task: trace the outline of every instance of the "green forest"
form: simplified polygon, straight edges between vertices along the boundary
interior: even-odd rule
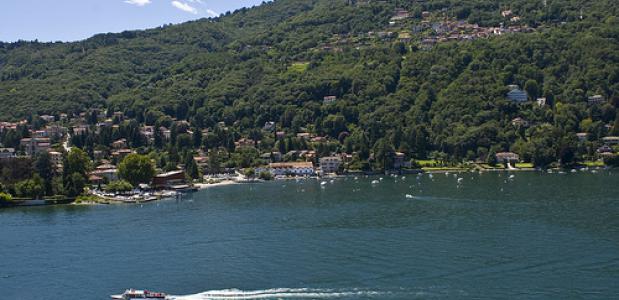
[[[405,153],[408,159],[455,163],[493,160],[495,153],[511,151],[520,155],[521,160],[540,167],[556,164],[568,165],[595,159],[603,137],[619,135],[619,6],[615,0],[428,0],[424,1],[278,0],[252,8],[241,9],[218,17],[141,31],[101,34],[80,42],[41,43],[34,40],[0,44],[0,121],[31,119],[37,115],[77,114],[95,109],[123,112],[131,121],[106,137],[75,139],[73,144],[91,153],[98,143],[108,145],[113,139],[124,137],[147,154],[150,150],[133,135],[140,125],[171,127],[172,120],[187,120],[194,132],[209,129],[208,136],[190,136],[174,126],[174,143],[150,146],[180,155],[182,148],[223,149],[235,153],[234,142],[245,137],[261,142],[258,151],[238,154],[248,159],[236,159],[230,167],[258,166],[260,152],[314,149],[320,154],[355,153],[354,169],[381,169],[396,151]],[[520,26],[528,31],[464,40],[448,40],[426,48],[422,42],[433,34],[433,25],[448,20],[490,28]],[[508,100],[509,85],[517,85],[527,92],[529,102],[518,103]],[[304,132],[327,138],[325,142],[310,144],[296,135]],[[396,11],[407,11],[404,21],[393,22]],[[276,122],[273,134],[263,130],[266,122]],[[594,95],[602,95],[603,102],[592,104],[587,100]],[[585,141],[578,139],[576,133],[588,133]],[[526,125],[513,123],[516,118],[526,119]],[[275,138],[275,131],[285,132],[285,138]],[[390,32],[387,37],[375,38],[378,32]],[[504,10],[519,18],[503,16]],[[547,98],[542,106],[536,99]]]

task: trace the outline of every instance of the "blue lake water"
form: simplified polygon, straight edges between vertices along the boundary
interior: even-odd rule
[[[428,176],[384,177],[336,179],[322,187],[317,180],[276,182],[218,187],[198,192],[179,201],[171,200],[141,205],[101,206],[68,206],[6,209],[0,211],[0,299],[106,299],[129,288],[144,288],[184,296],[179,299],[277,299],[495,299],[499,298],[546,299],[619,299],[619,175],[602,170],[597,174],[581,172],[573,174],[517,173],[512,180],[507,173],[485,174],[461,173],[461,185],[453,174]]]

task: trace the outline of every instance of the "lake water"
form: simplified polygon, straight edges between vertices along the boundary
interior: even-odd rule
[[[198,192],[179,201],[171,200],[141,205],[76,207],[70,206],[0,209],[0,299],[106,299],[129,288],[143,288],[185,296],[181,299],[454,299],[470,298],[485,299],[509,298],[536,299],[619,299],[619,174],[601,171],[597,174],[582,172],[571,174],[516,173],[512,180],[508,174],[460,174],[461,182],[453,175],[386,177],[377,184],[370,183],[380,177],[338,179],[321,187],[319,180],[287,181],[218,187]]]

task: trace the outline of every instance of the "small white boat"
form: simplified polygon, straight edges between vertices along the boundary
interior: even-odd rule
[[[145,290],[140,290],[128,289],[123,294],[119,295],[112,295],[111,298],[118,300],[133,300],[137,299],[144,300],[164,300],[169,299],[165,293],[153,292]]]

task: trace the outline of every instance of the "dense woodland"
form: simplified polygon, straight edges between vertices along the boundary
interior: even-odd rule
[[[278,0],[253,8],[243,9],[214,18],[149,30],[97,35],[84,41],[68,43],[46,43],[32,42],[0,43],[0,119],[16,120],[42,114],[79,113],[98,108],[122,112],[134,121],[124,124],[119,131],[72,141],[90,153],[98,144],[107,145],[115,138],[126,137],[146,154],[154,148],[173,154],[177,162],[183,162],[183,148],[225,149],[230,157],[238,158],[228,164],[233,167],[257,166],[260,152],[297,150],[312,148],[321,154],[354,152],[357,169],[381,168],[395,151],[404,152],[409,159],[432,159],[452,163],[492,159],[494,152],[511,151],[518,153],[523,160],[542,167],[558,162],[568,164],[595,159],[600,137],[619,134],[617,107],[619,103],[619,7],[615,0],[464,0],[388,1]],[[328,51],[323,46],[335,35],[354,35],[390,30],[388,23],[397,8],[409,10],[413,22],[421,22],[423,12],[430,12],[435,19],[450,18],[486,26],[497,26],[506,21],[500,11],[511,9],[534,32],[509,34],[471,41],[458,41],[439,44],[428,50],[419,48],[415,41],[406,43],[396,40],[377,41],[360,47],[343,45],[339,51]],[[174,128],[174,141],[148,147],[136,136],[137,128],[144,124]],[[531,101],[519,105],[506,99],[507,85],[517,84],[528,92]],[[243,137],[261,141],[257,151],[234,153],[234,142]],[[188,120],[194,132],[209,128],[208,136],[190,136],[173,126],[173,120]],[[299,131],[329,137],[328,142],[310,145],[295,136]],[[287,138],[279,140],[261,128],[269,121],[276,122],[276,130],[286,132]],[[587,97],[599,94],[609,101],[588,106]],[[531,126],[513,126],[512,119],[525,118]],[[588,142],[578,143],[577,132],[589,132]],[[549,105],[539,107],[534,100],[546,96]],[[325,96],[337,96],[335,103],[322,103]]]

